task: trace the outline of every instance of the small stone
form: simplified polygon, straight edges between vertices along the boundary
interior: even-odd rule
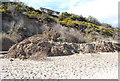
[[[12,59],[10,59],[10,61],[15,61]]]

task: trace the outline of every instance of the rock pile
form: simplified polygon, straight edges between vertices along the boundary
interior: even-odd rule
[[[111,52],[120,51],[120,44],[116,43],[118,44],[108,41],[96,41],[96,42],[88,44],[81,44],[80,48],[81,50],[81,52],[85,53],[89,53],[102,52]]]
[[[83,53],[95,53],[96,52],[95,48],[95,44],[91,44],[87,43],[88,44],[80,44],[80,51]]]
[[[116,46],[117,45],[111,42],[101,41],[97,41],[96,43],[95,50],[98,52],[115,52],[116,47],[117,48]]]
[[[28,59],[28,58],[33,59],[40,59],[44,57],[51,56],[57,56],[70,55],[76,53],[82,52],[83,53],[88,53],[103,52],[115,52],[115,51],[119,49],[116,49],[120,47],[120,45],[115,44],[111,42],[101,41],[99,41],[95,43],[86,43],[82,44],[72,43],[62,42],[64,43],[59,42],[47,41],[44,40],[44,36],[43,38],[42,35],[36,35],[24,40],[21,42],[14,45],[9,49],[9,53],[5,57],[11,58],[11,57],[13,58]]]

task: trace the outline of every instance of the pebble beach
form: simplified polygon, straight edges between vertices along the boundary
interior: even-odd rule
[[[10,59],[3,58],[5,59],[0,59],[0,66],[1,70],[0,75],[1,79],[118,79],[118,53],[116,52],[114,53],[108,53],[90,54],[77,54],[66,56],[60,56],[48,57],[44,60],[36,61],[38,60],[25,60],[13,59],[11,62]]]

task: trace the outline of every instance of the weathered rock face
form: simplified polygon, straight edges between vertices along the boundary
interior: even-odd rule
[[[88,53],[103,52],[115,52],[115,51],[119,49],[116,49],[120,47],[120,45],[117,45],[111,42],[100,41],[95,43],[87,44],[89,43],[80,44],[72,43],[62,42],[64,43],[59,42],[55,42],[49,41],[44,40],[44,39],[43,35],[36,35],[24,40],[23,41],[12,46],[9,50],[8,56],[7,54],[5,57],[12,58],[29,59],[27,58],[31,59],[35,59],[37,60],[47,56],[57,56],[70,55],[76,53],[82,52],[83,53]]]

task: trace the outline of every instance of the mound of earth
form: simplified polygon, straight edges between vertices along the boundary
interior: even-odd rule
[[[40,34],[38,35],[37,35],[30,37],[29,38],[22,41],[21,42],[14,45],[9,49],[9,53],[4,57],[10,58],[14,58],[27,59],[36,59],[36,60],[40,59],[44,57],[51,56],[60,56],[69,55],[81,52],[84,53],[89,53],[104,52],[114,52],[119,50],[120,45],[110,42],[103,41],[99,41],[95,43],[88,43],[90,44],[86,43],[82,44],[72,43],[62,42],[64,43],[58,42],[48,41],[44,40],[44,36]]]
[[[4,57],[13,58],[28,59],[28,58],[32,59],[37,58],[41,56],[43,57],[44,56],[55,56],[66,55],[70,55],[76,52],[74,47],[65,43],[57,43],[49,41],[45,41],[42,35],[37,35],[35,36],[29,37],[29,38],[22,41],[21,42],[14,45],[9,49],[9,51],[8,55],[7,55]]]
[[[111,52],[120,51],[120,44],[111,42],[109,41],[97,41],[93,43],[80,44],[82,45],[80,47],[82,52],[85,53],[89,53],[102,52]]]

